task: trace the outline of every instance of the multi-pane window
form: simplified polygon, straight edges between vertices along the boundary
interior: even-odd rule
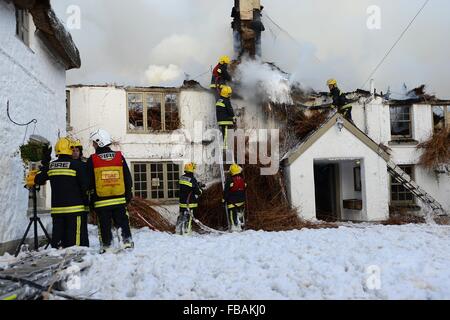
[[[178,182],[180,177],[180,173],[181,165],[177,163],[167,162],[152,162],[150,163],[133,163],[134,195],[138,197],[151,200],[164,201],[176,200],[179,196],[179,186]]]
[[[178,94],[173,92],[128,92],[127,96],[128,114],[128,131],[133,132],[173,131],[179,128]]]
[[[27,10],[20,9],[16,8],[16,33],[19,38],[28,46],[30,46],[30,25],[29,14]]]
[[[448,117],[448,107],[446,106],[432,106],[433,118],[433,125],[434,131],[435,133],[445,128],[446,124],[446,117]],[[447,122],[448,124],[448,119]]]
[[[403,185],[393,178],[391,180],[391,205],[413,205],[415,202],[414,195],[403,186]],[[410,165],[402,165],[398,166],[409,175],[414,180],[413,173],[414,175],[414,167]]]
[[[391,134],[393,138],[411,138],[412,136],[411,108],[411,106],[391,106],[390,108],[391,130]]]
[[[134,164],[134,190],[135,196],[141,198],[146,199],[148,196],[147,174],[147,165],[145,164]]]

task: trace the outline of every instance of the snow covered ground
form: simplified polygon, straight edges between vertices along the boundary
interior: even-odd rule
[[[96,229],[91,229],[93,249],[85,258],[93,265],[81,275],[80,290],[70,290],[72,294],[86,295],[94,293],[91,297],[101,299],[251,299],[450,299],[450,227],[430,225],[382,226],[354,225],[334,229],[308,230],[274,233],[249,231],[241,234],[218,235],[195,235],[189,238],[154,232],[144,229],[133,232],[137,248],[132,252],[97,255],[98,242],[95,238]]]

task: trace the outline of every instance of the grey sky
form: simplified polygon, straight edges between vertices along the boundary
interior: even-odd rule
[[[81,9],[81,30],[70,30],[81,52],[83,68],[68,73],[68,82],[91,84],[111,83],[137,85],[150,85],[146,71],[150,68],[151,73],[165,71],[161,75],[170,75],[180,70],[194,77],[208,71],[221,54],[232,54],[231,11],[233,0],[68,0],[53,0],[52,3],[58,15],[64,22],[67,18],[66,8],[70,5],[78,5]],[[361,87],[371,72],[422,5],[425,0],[338,0],[262,0],[266,13],[280,26],[289,32],[296,42],[266,19],[266,31],[263,37],[263,59],[274,62],[306,86],[325,91],[326,78],[336,77],[344,90],[352,90]],[[450,2],[445,0],[431,0],[417,20],[374,77],[377,89],[384,92],[390,84],[393,91],[399,91],[404,82],[411,88],[423,83],[428,85],[428,91],[450,99],[450,18]],[[381,7],[381,30],[368,30],[366,22],[369,17],[366,11],[371,4]],[[181,78],[160,83],[164,85],[179,85]],[[197,79],[206,85],[211,75],[206,74]]]

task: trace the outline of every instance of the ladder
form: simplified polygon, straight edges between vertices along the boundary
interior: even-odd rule
[[[423,202],[427,206],[432,209],[433,213],[439,216],[447,216],[448,214],[444,209],[441,204],[437,201],[417,184],[416,182],[412,180],[410,176],[403,170],[391,160],[387,161],[388,171],[392,177],[400,183],[410,192]]]
[[[223,139],[219,139],[219,144],[220,152],[222,153],[222,157],[220,162],[219,163],[220,170],[221,176],[222,187],[223,193],[225,190],[226,178],[224,166],[227,160],[227,155],[230,154],[231,158],[232,162],[234,162],[234,153],[235,152],[231,151],[231,155],[228,149],[224,150],[224,143]],[[228,227],[228,231],[229,230],[231,229],[229,212],[228,209],[228,204],[225,202],[224,204]]]

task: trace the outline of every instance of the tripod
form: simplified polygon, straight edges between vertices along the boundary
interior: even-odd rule
[[[39,191],[39,186],[36,185],[28,189],[32,192],[33,204],[33,213],[25,233],[16,251],[15,256],[16,257],[19,255],[21,247],[25,242],[29,231],[32,225],[34,226],[34,251],[38,251],[39,247],[38,238],[38,223],[43,231],[48,241],[47,245],[46,245],[45,249],[47,249],[51,242],[51,239],[48,233],[37,214],[37,191]]]

